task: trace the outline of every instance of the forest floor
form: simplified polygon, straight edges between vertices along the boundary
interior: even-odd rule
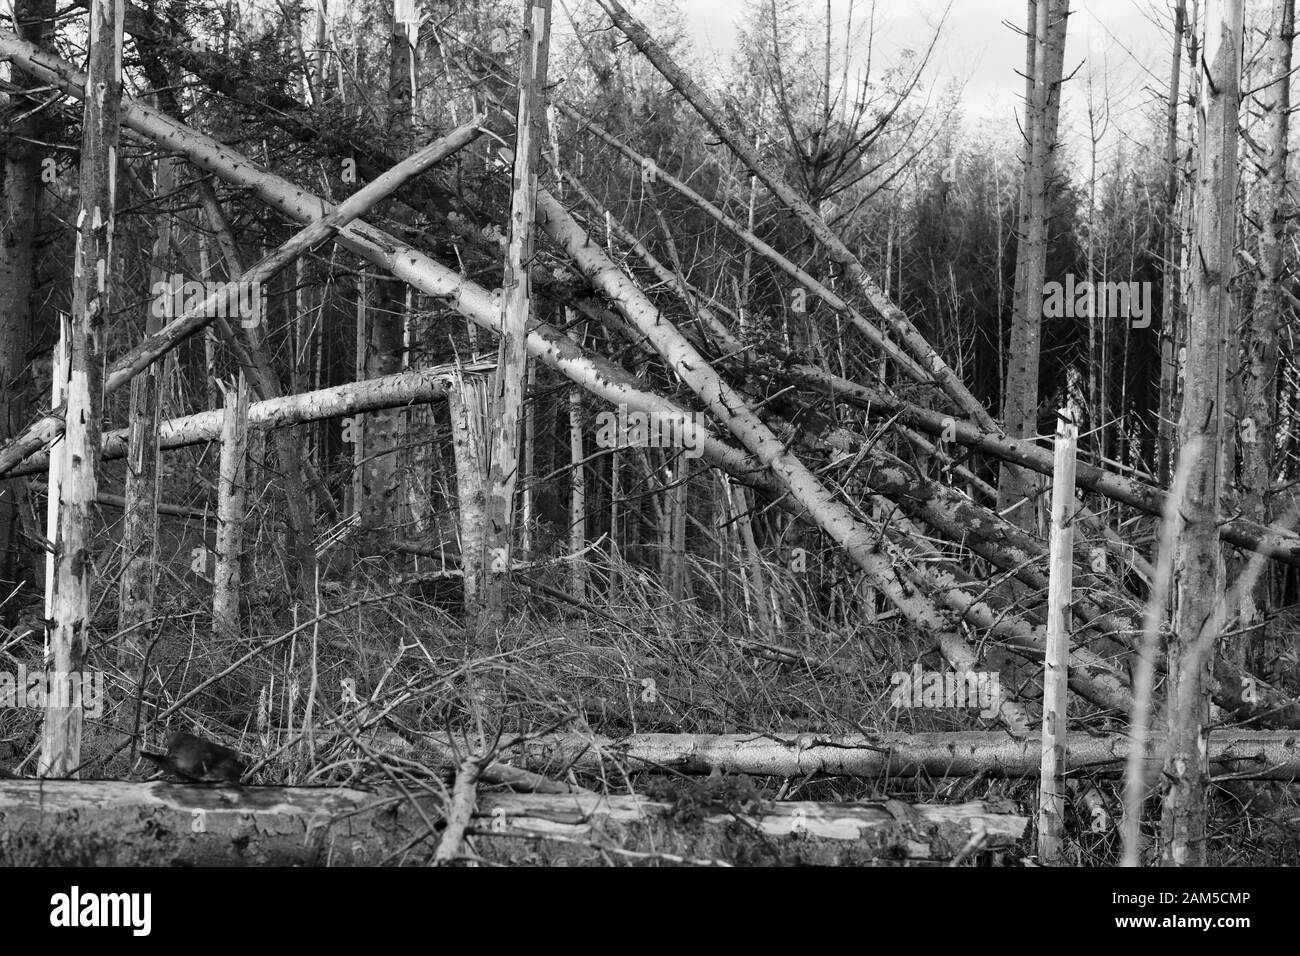
[[[359,752],[332,731],[341,725],[407,739],[445,732],[490,744],[500,736],[563,731],[617,738],[632,734],[880,733],[998,729],[972,709],[893,708],[891,677],[915,667],[947,669],[930,645],[893,619],[849,627],[810,623],[794,602],[784,608],[780,641],[756,633],[743,606],[724,614],[692,602],[675,605],[649,574],[623,563],[611,591],[608,562],[587,565],[587,608],[549,596],[572,585],[563,566],[523,577],[516,585],[513,615],[489,643],[467,631],[459,618],[460,585],[454,579],[396,587],[382,562],[349,578],[322,582],[308,600],[292,606],[265,583],[249,588],[248,627],[239,635],[215,636],[198,600],[199,579],[170,563],[152,624],[130,635],[116,634],[115,592],[106,591],[97,612],[98,640],[92,641],[91,665],[104,673],[103,713],[85,724],[83,778],[145,780],[155,773],[138,748],[157,747],[173,730],[192,730],[235,748],[249,759],[248,785],[383,785],[389,777],[382,757]],[[1009,799],[1030,817],[1037,800],[1037,778],[691,778],[621,767],[619,774],[572,774],[569,780],[600,792],[639,793],[680,803],[747,799],[845,801],[896,799],[917,804]],[[1214,863],[1231,864],[1300,864],[1300,804],[1295,787],[1225,782],[1215,790]],[[40,710],[0,710],[0,769],[31,776],[39,743]],[[1068,823],[1070,860],[1077,865],[1115,864],[1119,839],[1115,825],[1097,826],[1074,806]],[[40,666],[41,642],[30,608],[16,628],[0,631],[0,650],[9,665]],[[450,789],[452,769],[407,763],[402,767]],[[1111,806],[1118,806],[1119,781],[1096,782]],[[1004,864],[1032,854],[1031,836],[1020,851],[996,855]],[[802,851],[794,846],[766,862],[802,862]]]

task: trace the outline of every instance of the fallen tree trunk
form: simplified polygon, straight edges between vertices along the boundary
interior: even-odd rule
[[[1040,772],[1041,738],[1037,733],[1018,740],[997,731],[866,735],[778,734],[712,735],[644,734],[615,739],[574,734],[553,735],[520,743],[516,763],[538,772],[553,774],[564,768],[597,773],[616,765],[632,771],[664,771],[693,774],[715,771],[758,775],[799,776],[815,773],[865,777],[959,777],[963,776],[1034,777]],[[1300,778],[1300,739],[1292,732],[1215,730],[1209,736],[1209,758],[1213,772],[1243,779],[1293,781]],[[1131,742],[1125,734],[1087,735],[1071,734],[1065,744],[1068,775],[1122,777]],[[1144,760],[1149,776],[1160,773],[1162,738],[1154,739]],[[502,741],[503,754],[509,752],[510,741]]]
[[[703,446],[709,462],[751,481],[776,477],[778,489],[791,491],[793,499],[874,578],[911,621],[937,639],[953,630],[950,620],[929,599],[902,582],[886,557],[875,551],[874,535],[823,487],[677,333],[629,279],[608,260],[554,199],[544,192],[539,199],[539,221],[570,253],[598,287],[611,297],[721,419],[741,437],[771,473],[756,476],[753,461],[708,435]],[[331,211],[323,201],[256,167],[230,149],[137,102],[125,101],[122,122],[231,182],[251,189],[259,198],[288,215],[308,220]],[[477,323],[499,333],[500,321],[496,304],[487,292],[406,244],[360,221],[338,231],[339,242],[428,294],[441,299]],[[590,357],[563,334],[540,322],[529,334],[529,351],[574,381],[609,402],[678,419],[683,427],[696,428],[679,406],[643,389],[635,379],[613,363]],[[79,75],[67,63],[0,33],[0,53],[8,53],[19,67],[75,96],[83,93]],[[1009,700],[1000,705],[1010,727],[1023,725],[1023,716]]]
[[[942,436],[966,447],[1047,475],[1052,473],[1052,451],[1030,441],[1012,438],[999,431],[982,428],[968,421],[915,405],[889,393],[853,382],[813,366],[799,365],[780,373],[780,377],[885,416],[931,435]],[[1076,478],[1079,487],[1156,516],[1162,515],[1166,493],[1161,489],[1080,461]],[[1274,531],[1255,521],[1235,517],[1221,523],[1223,540],[1237,547],[1262,553],[1293,566],[1300,567],[1300,535],[1287,531]]]
[[[928,375],[913,359],[847,302],[786,257],[729,217],[720,209],[666,170],[653,165],[655,180],[662,180],[755,251],[825,302],[829,308],[844,315],[874,344],[887,354],[891,360],[914,381],[933,384]],[[636,152],[589,119],[563,103],[557,103],[556,108],[630,159],[637,169],[645,169],[652,160]]]
[[[111,781],[0,780],[0,865],[160,865],[364,865],[427,861],[437,839],[427,822],[443,818],[442,800],[428,795],[413,799],[340,788],[228,787]],[[601,851],[689,862],[706,858],[711,862],[755,859],[765,846],[809,862],[866,862],[876,859],[948,860],[976,840],[983,849],[1011,847],[1023,834],[1029,821],[1010,804],[910,805],[895,801],[876,803],[758,802],[736,806],[681,803],[585,793],[581,794],[484,794],[478,799],[469,830],[477,855],[491,862],[511,862],[542,853],[599,863]]]
[[[261,168],[236,151],[135,100],[124,97],[121,122],[143,136],[184,156],[187,160],[234,185],[247,188],[257,199],[299,221],[310,222],[336,209],[322,199]],[[398,239],[359,220],[335,231],[335,238],[345,249],[370,261],[494,333],[500,333],[499,305],[494,294]],[[631,410],[654,412],[677,419],[682,428],[694,420],[683,407],[648,390],[637,378],[612,362],[584,351],[567,335],[547,323],[536,322],[529,331],[528,350],[558,372],[614,406],[625,402]],[[9,56],[16,67],[78,99],[84,97],[84,76],[70,64],[18,39],[11,33],[0,31],[0,56]],[[712,463],[742,476],[759,468],[737,450],[709,435],[704,448]],[[57,420],[51,424],[57,431],[63,424]],[[1,472],[8,458],[0,457]]]
[[[969,391],[961,380],[911,322],[907,315],[881,291],[860,261],[826,224],[820,215],[764,161],[746,139],[725,120],[721,111],[698,85],[616,0],[597,0],[617,28],[626,35],[659,72],[691,105],[720,139],[806,227],[831,258],[841,265],[861,293],[916,360],[963,412],[985,428],[995,427],[989,412]]]
[[[740,393],[731,387],[602,249],[547,190],[538,189],[539,224],[570,257],[595,288],[604,293],[629,322],[633,323],[686,385],[762,464],[823,533],[840,545],[892,605],[918,629],[932,638],[950,660],[973,664],[977,660],[965,647],[948,616],[939,610],[929,596],[906,585],[895,564],[879,547],[879,536],[829,490],[768,427]],[[1013,701],[1005,700],[996,705],[1001,719],[1015,733],[1025,726],[1024,710]],[[970,607],[980,604],[970,597]]]
[[[391,193],[399,183],[466,145],[481,134],[478,117],[408,158],[334,208],[320,201],[310,215],[301,217],[310,224],[251,268],[239,281],[246,286],[267,280],[292,261],[335,234],[339,229]],[[163,354],[228,310],[228,302],[240,293],[237,283],[228,283],[207,294],[201,303],[180,315],[114,362],[104,377],[102,389],[105,396],[120,388]],[[9,34],[0,32],[0,55],[13,55],[20,66],[36,75],[59,78],[60,85],[75,85],[84,97],[85,78],[56,57],[49,56]],[[30,425],[23,433],[0,448],[0,476],[9,472],[17,463],[63,432],[63,409],[57,409]],[[140,109],[139,105],[123,97],[122,122],[129,123],[130,114]],[[18,56],[35,53],[24,66]]]
[[[412,370],[396,374],[258,402],[249,405],[249,423],[254,426],[273,429],[376,410],[432,402],[447,397],[447,379],[455,367],[442,366]],[[220,435],[221,411],[206,411],[162,422],[159,427],[159,445],[161,449],[174,449],[216,440]],[[127,429],[120,429],[104,434],[102,453],[103,460],[121,459],[126,453]],[[42,452],[27,459],[10,472],[11,477],[44,472],[49,453]],[[466,368],[477,370],[489,369],[491,365],[474,365]]]

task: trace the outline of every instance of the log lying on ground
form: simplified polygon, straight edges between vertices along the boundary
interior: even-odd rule
[[[521,743],[515,763],[550,776],[570,768],[594,773],[617,764],[631,771],[668,770],[679,773],[708,773],[715,770],[756,775],[797,776],[815,773],[862,777],[967,776],[1032,777],[1039,774],[1041,738],[1037,733],[1018,740],[1000,732],[964,732],[866,735],[828,735],[803,733],[759,735],[641,734],[618,739],[576,734],[557,734]],[[1293,732],[1215,730],[1208,738],[1212,774],[1232,774],[1241,779],[1292,781],[1300,778],[1300,739]],[[1122,777],[1130,739],[1123,734],[1097,735],[1071,734],[1067,742],[1066,763],[1071,776]],[[1148,748],[1147,766],[1152,776],[1160,773],[1162,740],[1156,738]]]
[[[878,859],[951,860],[974,840],[982,850],[1015,846],[1029,824],[1010,801],[911,805],[899,801],[828,803],[806,801],[770,802],[743,808],[725,805],[702,805],[654,801],[637,796],[527,796],[506,794],[485,797],[478,807],[479,833],[494,836],[599,836],[606,841],[613,833],[640,834],[638,841],[680,856],[685,849],[697,859],[721,851],[734,858],[737,840],[754,837],[744,854],[752,860],[760,842],[784,859],[793,842],[767,844],[772,837],[808,841],[797,853],[800,862],[847,863]],[[709,829],[730,834],[724,844],[709,840]],[[856,843],[847,859],[838,843]]]
[[[111,781],[0,780],[0,865],[372,865],[383,862],[425,862],[437,837],[428,828],[443,818],[442,801],[433,796],[410,798],[340,788],[228,787]],[[677,857],[758,859],[763,849],[785,850],[807,862],[865,862],[874,858],[948,860],[977,838],[985,849],[1011,846],[1023,835],[1028,821],[1009,804],[909,805],[897,801],[835,804],[806,802],[717,805],[648,800],[639,796],[483,794],[477,802],[470,835],[478,855],[499,863],[538,855],[555,839],[566,857],[577,840],[581,856],[599,861],[601,851],[652,857],[668,852]]]
[[[355,790],[324,788],[244,788],[112,781],[0,780],[0,864],[101,866],[375,864],[417,837],[427,826],[411,806],[388,797]],[[431,799],[427,810],[433,819],[439,812]]]

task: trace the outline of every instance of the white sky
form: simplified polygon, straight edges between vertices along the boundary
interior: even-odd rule
[[[1087,74],[1091,70],[1098,100],[1109,90],[1113,120],[1106,144],[1110,150],[1122,136],[1145,138],[1147,131],[1139,113],[1156,94],[1163,96],[1168,82],[1169,26],[1173,20],[1166,0],[1074,0],[1067,35],[1066,73],[1080,68],[1064,90],[1063,134],[1076,162],[1084,161]],[[965,84],[963,103],[970,127],[985,118],[1012,137],[1023,94],[1024,38],[1003,23],[1008,21],[1023,29],[1026,15],[1025,0],[952,0],[934,74],[940,85],[952,78]],[[947,4],[938,0],[876,0],[877,52],[888,59],[905,46],[920,47],[931,35]],[[732,49],[744,0],[680,0],[700,58],[724,64]],[[870,0],[854,0],[854,21],[863,23],[870,8]],[[843,23],[849,0],[834,0],[835,15]],[[823,0],[807,0],[812,11],[823,10]]]

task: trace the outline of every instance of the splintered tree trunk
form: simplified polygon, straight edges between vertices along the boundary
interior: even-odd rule
[[[355,319],[354,380],[361,381],[365,376],[369,314],[369,293],[370,283],[366,270],[362,269],[357,273]],[[352,444],[352,466],[350,488],[350,508],[352,514],[359,514],[364,500],[364,487],[362,472],[365,453],[364,431],[366,423],[366,416],[358,415],[350,418],[346,433]]]
[[[620,535],[620,526],[623,510],[621,476],[621,467],[622,457],[620,448],[616,447],[610,451],[610,506],[609,513],[610,543],[609,586],[608,593],[610,601],[614,601],[620,585],[620,570],[622,563],[622,539]]]
[[[249,408],[247,384],[242,372],[235,386],[226,391],[222,422],[218,491],[216,545],[216,567],[214,577],[213,610],[213,630],[217,635],[230,636],[238,633],[240,600],[241,560],[246,488],[246,461]]]
[[[1278,429],[1278,382],[1279,328],[1284,306],[1281,284],[1285,275],[1286,200],[1291,69],[1295,0],[1277,0],[1266,46],[1269,85],[1255,96],[1264,111],[1264,177],[1256,192],[1258,204],[1254,217],[1259,226],[1259,260],[1253,310],[1245,322],[1241,351],[1241,403],[1238,432],[1241,468],[1238,476],[1242,514],[1267,525],[1271,518],[1269,496],[1272,464]],[[1267,627],[1272,576],[1267,569],[1259,575],[1255,587],[1240,596],[1236,642],[1252,652],[1233,655],[1253,665],[1250,669],[1264,677],[1282,650]]]
[[[673,469],[670,457],[665,452],[657,451],[652,455],[658,466],[656,470],[662,489],[660,497],[662,518],[658,532],[658,544],[660,579],[671,598],[674,588],[674,530],[676,526],[675,510],[676,500],[675,489],[673,485]]]
[[[23,109],[21,119],[0,132],[0,160],[4,161],[0,189],[0,445],[4,444],[27,419],[27,378],[25,371],[32,336],[33,238],[37,233],[43,152],[38,145],[46,139],[43,129],[45,111]],[[19,543],[19,501],[22,483],[0,480],[0,596],[9,595],[22,577],[23,551]],[[13,9],[19,35],[41,47],[53,22],[54,0],[17,0]],[[0,93],[0,110],[8,108],[7,97]],[[18,604],[10,602],[10,610],[16,610]]]
[[[751,628],[757,630],[761,638],[770,639],[774,634],[769,610],[766,601],[767,588],[762,559],[753,534],[748,493],[743,486],[737,486],[733,491],[730,480],[724,480],[724,490],[732,521],[739,529],[740,542],[743,548],[742,594],[750,613],[746,618]]]
[[[59,333],[52,356],[51,365],[51,408],[61,407],[66,398],[71,330],[69,317],[59,313]],[[47,466],[48,485],[45,533],[47,541],[58,541],[60,504],[62,499],[62,477],[65,461],[61,446],[56,445],[49,455]],[[46,620],[52,620],[55,596],[56,555],[52,548],[45,553],[44,574],[44,608]],[[49,635],[47,632],[44,644],[44,655],[49,655]]]
[[[210,326],[203,331],[203,369],[205,377],[206,409],[215,410],[220,407],[219,398],[217,366],[217,337],[213,328]],[[208,282],[213,275],[209,253],[209,241],[207,235],[200,235],[199,242],[200,282]]]
[[[536,396],[536,363],[529,363],[527,374],[528,390],[524,415],[524,443],[522,463],[523,470],[522,479],[523,488],[521,496],[521,549],[531,559],[533,548],[533,526],[535,519],[535,463],[537,411]]]
[[[1206,735],[1209,718],[1210,664],[1221,627],[1223,574],[1218,522],[1221,493],[1225,379],[1225,338],[1231,325],[1229,281],[1234,270],[1233,247],[1237,177],[1237,146],[1243,16],[1241,0],[1208,0],[1204,9],[1204,78],[1198,103],[1200,152],[1196,184],[1192,306],[1188,320],[1187,364],[1179,432],[1183,447],[1198,446],[1181,509],[1185,527],[1176,547],[1173,634],[1169,642],[1168,683],[1169,743],[1164,770],[1167,783],[1162,819],[1162,861],[1167,865],[1203,865],[1206,860],[1206,807],[1209,778]]]
[[[669,562],[668,589],[676,613],[679,605],[687,599],[686,537],[689,467],[689,459],[678,455],[672,462],[669,477],[671,485],[667,496],[670,516],[667,540]]]
[[[55,694],[47,704],[38,774],[43,777],[73,776],[79,764],[82,726],[81,682],[78,678],[84,667],[91,620],[97,481],[103,396],[101,374],[112,269],[115,177],[119,128],[118,111],[121,92],[122,0],[92,0],[89,22],[90,51],[87,88],[96,92],[85,100],[82,138],[79,205],[73,275],[70,350],[66,391],[66,429],[60,449],[63,459],[50,646],[51,667],[67,689],[66,700]]]
[[[1181,257],[1181,228],[1177,219],[1179,180],[1177,145],[1179,96],[1181,79],[1181,57],[1186,17],[1186,0],[1176,0],[1169,93],[1166,104],[1165,183],[1165,259],[1163,267],[1161,332],[1160,337],[1160,378],[1156,478],[1162,484],[1168,482],[1174,435],[1174,412],[1173,399],[1177,384],[1178,361],[1175,349],[1175,328],[1180,319],[1181,277],[1178,265]]]
[[[572,388],[569,393],[570,456],[571,460],[571,487],[569,533],[569,548],[572,555],[571,564],[571,584],[572,596],[579,600],[585,600],[586,581],[585,564],[580,554],[585,545],[586,484],[581,391]]]
[[[486,456],[484,426],[486,415],[486,384],[481,376],[465,376],[458,372],[448,394],[456,472],[464,594],[465,621],[475,621],[481,613],[484,570],[482,562],[470,559],[471,555],[483,555],[486,524],[483,463]]]
[[[1014,310],[1003,401],[1005,431],[1015,438],[1031,439],[1037,434],[1043,290],[1045,280],[1054,157],[1057,136],[1056,119],[1064,55],[1068,0],[1039,0],[1031,7],[1036,17],[1029,30],[1035,34],[1033,61],[1033,96],[1028,112],[1023,199],[1026,208],[1021,217],[1023,233],[1018,244]],[[998,509],[1027,531],[1036,529],[1036,495],[1040,482],[1029,470],[1003,463],[999,480]]]
[[[124,632],[152,616],[157,562],[158,442],[160,362],[155,362],[131,381],[129,416],[130,435],[124,494],[125,500],[122,539],[123,563],[119,585],[119,630]],[[167,280],[171,241],[171,216],[168,210],[158,216],[149,272],[150,289]],[[154,194],[161,199],[171,194],[175,181],[175,159],[165,156],[157,159]],[[147,335],[157,334],[163,323],[151,300],[146,300],[145,330]],[[119,663],[124,664],[130,659],[134,640],[127,635],[118,648]]]
[[[486,494],[488,516],[486,573],[482,626],[498,627],[505,615],[505,596],[513,545],[514,501],[519,459],[519,435],[527,370],[527,325],[532,305],[529,272],[533,257],[538,169],[541,143],[545,140],[545,114],[544,91],[547,77],[551,0],[526,0],[519,69],[517,119],[512,183],[513,188],[501,307],[502,329],[491,407],[492,428]]]
[[[1187,102],[1194,107],[1187,111],[1185,167],[1184,177],[1187,187],[1182,190],[1178,220],[1179,242],[1180,315],[1172,330],[1173,386],[1169,396],[1169,417],[1173,423],[1173,434],[1170,452],[1171,464],[1178,456],[1178,423],[1181,417],[1186,369],[1186,352],[1188,337],[1187,314],[1191,306],[1195,280],[1192,267],[1192,259],[1195,253],[1195,203],[1199,140],[1197,132],[1201,116],[1200,110],[1196,108],[1202,80],[1200,22],[1201,0],[1193,0],[1188,8],[1185,28],[1186,56],[1189,64]]]
[[[1051,506],[1049,596],[1044,671],[1039,833],[1039,855],[1041,863],[1059,863],[1064,845],[1065,747],[1068,736],[1067,690],[1070,651],[1075,485],[1074,477],[1077,435],[1076,410],[1070,405],[1068,419],[1059,419],[1056,432],[1055,467]]]

